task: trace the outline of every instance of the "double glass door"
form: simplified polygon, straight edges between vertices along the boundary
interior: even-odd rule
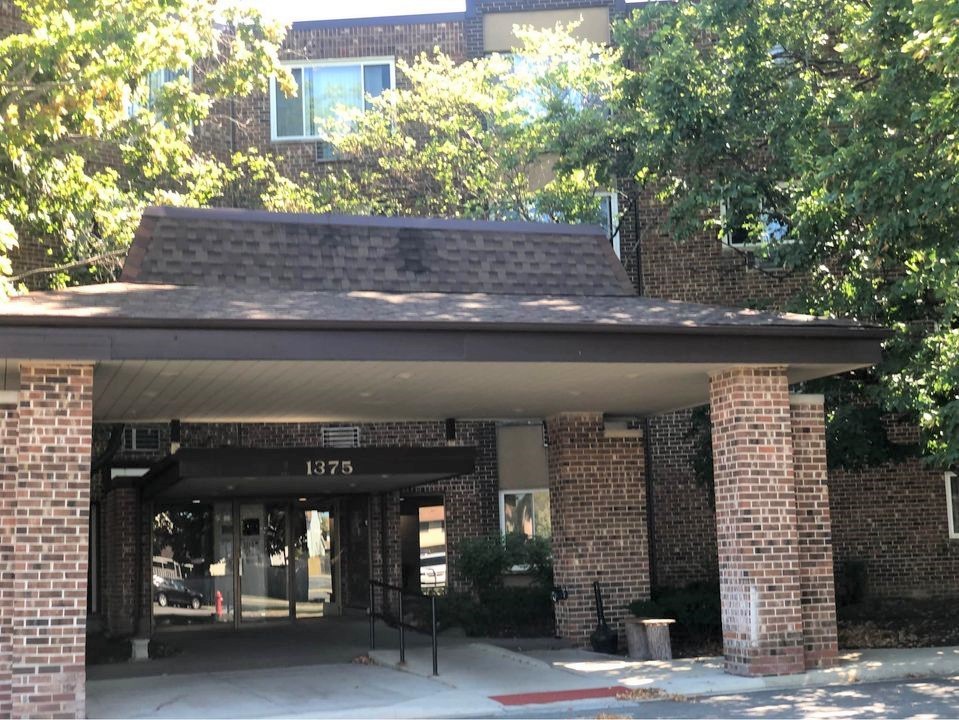
[[[339,532],[335,501],[272,501],[261,502],[243,501],[200,502],[156,507],[153,526],[153,613],[156,626],[245,623],[280,619],[322,617],[339,612]]]
[[[335,611],[338,602],[335,579],[335,561],[337,550],[335,515],[331,504],[315,503],[243,503],[239,505],[240,554],[239,563],[240,617],[242,622],[295,618],[322,617]]]

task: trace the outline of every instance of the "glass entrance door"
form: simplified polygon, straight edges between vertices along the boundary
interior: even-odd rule
[[[332,503],[305,503],[301,502],[292,511],[292,550],[294,574],[293,590],[294,596],[294,612],[296,618],[320,617],[329,615],[336,610],[339,601],[336,590],[339,545],[337,537],[337,528]]]
[[[290,617],[290,595],[288,519],[288,509],[287,504],[241,503],[239,507],[241,621],[252,621],[286,619]]]

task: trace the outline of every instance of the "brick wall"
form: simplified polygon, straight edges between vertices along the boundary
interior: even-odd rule
[[[803,633],[800,597],[798,534],[788,386],[783,368],[738,368],[710,376],[710,390],[718,546],[724,645],[727,672],[748,675],[775,675],[804,671]]]
[[[590,632],[596,627],[592,582],[601,582],[608,623],[622,635],[626,607],[632,600],[649,597],[649,582],[643,440],[639,439],[611,439],[604,436],[603,420],[601,414],[564,414],[548,419],[548,463],[555,583],[568,591],[568,599],[556,604],[558,634],[581,645],[588,644]]]
[[[712,581],[718,578],[715,514],[711,487],[696,478],[693,466],[693,459],[697,449],[689,435],[690,427],[690,411],[650,418],[649,433],[653,495],[651,505],[654,516],[654,540],[652,544],[654,575],[652,581],[653,587],[682,587],[696,581]]]
[[[10,717],[12,710],[11,690],[12,676],[11,672],[14,624],[13,619],[14,597],[14,516],[16,505],[17,483],[17,433],[18,405],[16,398],[0,397],[0,718]]]
[[[790,400],[791,437],[795,483],[801,600],[805,668],[833,666],[836,662],[838,653],[831,526],[826,458],[825,421],[823,397],[819,395],[793,395]]]
[[[137,546],[134,540],[138,535],[136,526],[137,512],[137,491],[130,487],[116,487],[106,494],[102,507],[103,574],[112,580],[104,586],[103,603],[107,631],[115,635],[132,635],[136,630],[137,599],[136,594],[137,560]],[[153,553],[146,553],[151,558]]]
[[[16,530],[13,551],[12,717],[84,717],[86,590],[88,556],[89,471],[91,455],[93,365],[69,364],[25,364],[21,365],[21,384],[17,440],[17,477],[14,519]]]
[[[879,596],[959,596],[959,539],[949,539],[944,474],[925,465],[921,459],[916,458],[902,463],[887,463],[878,467],[855,471],[831,470],[829,476],[830,504],[833,522],[833,546],[838,572],[846,561],[863,561],[866,567],[868,594]]]

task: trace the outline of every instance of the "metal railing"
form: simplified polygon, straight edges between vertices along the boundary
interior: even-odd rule
[[[436,596],[407,591],[400,587],[375,580],[369,580],[369,604],[368,608],[369,624],[369,644],[370,650],[375,650],[375,622],[377,618],[389,622],[395,619],[382,613],[376,613],[376,607],[375,588],[379,587],[384,590],[384,599],[386,591],[395,592],[398,598],[398,611],[396,621],[399,632],[399,642],[400,664],[405,664],[406,658],[405,629],[409,629],[414,631],[425,632],[422,628],[405,622],[403,597],[412,597],[428,599],[430,603],[431,625],[430,629],[432,650],[432,676],[438,676],[438,656]]]

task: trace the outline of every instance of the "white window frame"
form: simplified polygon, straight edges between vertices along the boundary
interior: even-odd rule
[[[390,69],[390,85],[392,90],[396,88],[396,72],[395,57],[391,56],[348,58],[332,60],[312,60],[281,63],[284,67],[291,71],[295,69],[309,69],[321,67],[346,67],[359,66],[364,98],[366,94],[364,69],[366,65],[379,65],[388,64]],[[281,91],[277,88],[276,77],[271,77],[269,87],[269,102],[271,143],[294,142],[321,142],[325,140],[322,136],[316,135],[284,136],[278,138],[276,128],[276,110],[275,105],[277,93]],[[305,102],[303,107],[304,119],[304,132],[307,128]]]
[[[729,231],[724,231],[721,237],[722,243],[724,248],[728,248],[746,251],[754,251],[770,244],[769,240],[761,240],[752,242],[740,243],[733,243]],[[728,212],[728,203],[724,198],[720,203],[719,209],[721,225],[725,226],[726,217]],[[790,244],[796,241],[793,237],[778,241],[778,244]],[[761,214],[765,209],[761,200],[758,209]]]
[[[537,487],[535,488],[509,489],[499,491],[499,509],[500,527],[501,535],[506,535],[505,520],[505,494],[522,494],[526,493],[531,494],[538,492],[549,492],[549,487]],[[536,524],[535,515],[536,513],[535,502],[533,508],[533,537],[537,537],[535,533]]]
[[[957,476],[955,472],[945,472],[946,505],[947,509],[948,535],[950,539],[959,539],[959,527],[956,527],[954,509],[952,498],[952,481]]]
[[[610,230],[613,234],[612,236],[607,238],[611,243],[615,254],[617,258],[622,259],[621,250],[621,241],[619,229],[619,215],[618,190],[612,190],[610,191],[603,191],[595,193],[596,197],[601,198],[610,198],[611,225]]]
[[[147,104],[142,104],[135,102],[132,96],[127,100],[127,114],[129,118],[133,118],[142,109],[150,110],[149,99],[149,92],[147,92]],[[146,83],[148,91],[150,76],[158,72],[177,72],[167,68],[161,68],[148,72],[140,81]],[[194,67],[192,64],[186,69],[188,79],[191,86],[194,86]],[[168,80],[160,85],[161,88],[173,80]]]

